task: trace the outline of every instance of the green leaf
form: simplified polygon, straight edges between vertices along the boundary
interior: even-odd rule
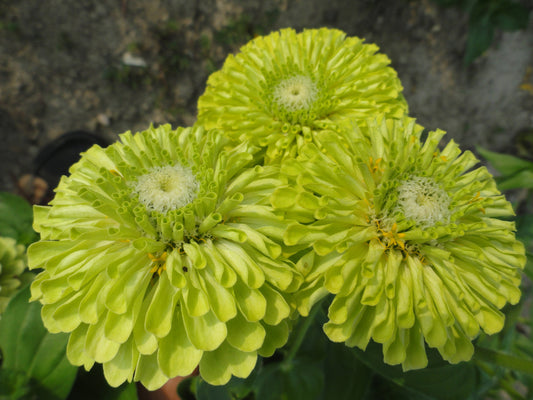
[[[503,1],[496,12],[493,17],[494,25],[503,30],[508,31],[513,31],[527,28],[529,19],[529,10],[524,6],[520,4],[509,1]]]
[[[260,370],[260,361],[258,365],[249,377],[245,379],[234,377],[224,386],[216,386],[210,385],[201,378],[192,378],[196,380],[196,395],[197,400],[223,400],[244,399],[253,391],[254,385],[258,370]],[[182,391],[185,395],[181,397],[185,400],[185,396],[190,396],[190,394],[193,390],[194,381],[192,379],[189,383],[181,384],[178,389],[180,396]]]
[[[221,386],[216,386],[210,385],[203,380],[199,380],[197,386],[197,400],[234,400],[229,392],[229,389],[227,385]]]
[[[333,399],[340,400],[359,400],[363,399],[368,391],[370,385],[374,374],[372,370],[364,365],[353,353],[351,349],[342,344],[329,342],[326,359],[324,364],[325,384],[322,399],[325,400]]]
[[[529,189],[533,189],[533,171],[529,170],[522,170],[513,175],[497,179],[498,188],[503,191],[522,188]]]
[[[530,248],[533,244],[533,215],[528,214],[526,215],[521,215],[517,216],[515,220],[516,221],[517,233],[516,231],[517,238],[525,244],[526,248]]]
[[[0,321],[0,346],[3,356],[2,368],[13,371],[23,372],[34,383],[39,399],[63,399],[68,395],[76,375],[76,368],[68,362],[65,351],[68,339],[68,334],[50,334],[43,326],[40,315],[41,305],[37,303],[29,303],[30,293],[28,285],[12,298]]]
[[[429,363],[427,367],[423,369],[403,372],[400,366],[392,366],[384,363],[380,345],[371,342],[364,352],[356,348],[353,349],[354,354],[366,365],[385,378],[403,388],[414,393],[419,398],[441,400],[468,399],[477,387],[478,376],[475,366],[471,363],[450,364],[442,359],[434,349],[427,349]]]
[[[0,370],[0,400],[17,400],[28,399],[31,394],[31,390],[29,378],[22,372],[9,370],[2,367]]]
[[[468,65],[485,52],[489,47],[493,39],[494,32],[494,28],[490,20],[490,15],[483,15],[479,18],[475,18],[473,13],[470,18],[467,41],[464,61],[466,65]]]
[[[480,147],[476,147],[477,152],[483,156],[491,165],[493,167],[504,176],[512,175],[522,170],[526,169],[533,170],[533,163],[511,155],[505,154],[489,151]]]
[[[477,346],[475,351],[474,358],[483,361],[495,364],[510,370],[519,371],[527,374],[533,377],[533,359],[526,358],[513,355],[497,350]]]
[[[324,381],[323,364],[302,358],[303,359],[294,359],[288,366],[285,362],[269,364],[260,372],[256,380],[256,400],[277,400],[281,399],[300,400],[304,400],[315,399],[323,389]]]
[[[26,245],[30,244],[38,239],[38,237],[32,227],[33,219],[33,214],[32,207],[22,198],[13,194],[5,192],[0,192],[0,236],[5,236],[13,238],[19,243]]]

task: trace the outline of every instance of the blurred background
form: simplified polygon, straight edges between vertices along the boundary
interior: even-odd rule
[[[144,130],[151,124],[171,123],[174,127],[191,125],[195,122],[197,98],[203,93],[208,75],[221,66],[227,54],[235,52],[251,38],[284,27],[303,28],[334,27],[377,44],[389,56],[403,83],[411,114],[427,129],[443,129],[466,150],[479,146],[530,158],[533,145],[533,22],[528,16],[533,8],[533,0],[273,0],[256,1],[236,0],[134,0],[78,1],[0,0],[0,190],[32,193],[39,184],[20,181],[23,176],[35,172],[35,159],[45,146],[66,132],[81,131],[97,134],[105,140],[114,140],[119,132]]]

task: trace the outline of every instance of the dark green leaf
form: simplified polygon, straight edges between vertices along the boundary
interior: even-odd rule
[[[513,175],[506,177],[502,177],[497,179],[498,188],[503,191],[515,189],[533,189],[533,171],[527,170],[523,170]]]
[[[528,357],[520,357],[498,350],[481,347],[477,346],[474,357],[479,360],[495,364],[510,370],[519,371],[527,374],[533,377],[533,360]]]
[[[256,400],[277,400],[281,399],[300,400],[308,400],[317,398],[323,389],[324,381],[323,364],[304,359],[295,359],[289,364],[283,362],[268,365],[259,373],[255,383],[256,391]]]
[[[31,394],[30,379],[25,373],[17,371],[9,370],[5,368],[0,368],[0,400],[19,400],[31,398]]]
[[[229,392],[229,387],[225,385],[223,386],[216,386],[210,385],[203,380],[199,380],[197,386],[197,391],[196,395],[198,400],[232,400],[232,396]]]
[[[65,351],[68,338],[68,334],[50,334],[43,326],[40,315],[41,305],[37,302],[29,303],[30,293],[29,285],[22,289],[11,300],[0,321],[0,346],[3,356],[2,368],[22,372],[32,379],[39,388],[39,399],[64,399],[70,391],[76,375],[76,368],[69,363],[66,357]]]
[[[16,239],[20,244],[28,245],[39,238],[37,236],[32,227],[33,215],[32,207],[22,198],[13,194],[5,192],[0,192],[0,236],[6,236]]]
[[[491,165],[494,168],[504,176],[512,175],[522,170],[527,169],[533,171],[533,163],[511,155],[494,152],[486,150],[480,147],[475,148]]]
[[[529,215],[520,215],[516,217],[516,222],[517,232],[516,234],[518,239],[522,241],[526,247],[526,248],[531,249],[533,245],[533,215],[527,214]]]
[[[353,353],[351,349],[342,344],[329,342],[327,354],[325,361],[325,381],[323,395],[323,400],[335,399],[338,400],[359,400],[364,398],[372,381],[373,371],[362,363]]]
[[[527,257],[526,264],[524,270],[524,272],[529,279],[532,280],[533,280],[533,254],[529,252],[526,253]]]
[[[527,8],[520,4],[504,0],[493,17],[494,25],[503,30],[509,31],[513,31],[527,28],[529,19],[529,11]]]
[[[355,348],[353,351],[361,361],[385,378],[395,383],[400,386],[417,394],[417,397],[429,399],[441,400],[468,399],[476,388],[478,378],[475,366],[471,363],[465,362],[453,365],[441,359],[434,349],[428,349],[428,355],[429,363],[427,368],[403,372],[400,366],[393,366],[384,364],[381,346],[371,342],[365,352]]]
[[[473,14],[470,20],[464,61],[466,65],[468,65],[485,52],[489,47],[493,39],[494,32],[494,28],[488,15],[484,15],[480,18],[472,18]]]

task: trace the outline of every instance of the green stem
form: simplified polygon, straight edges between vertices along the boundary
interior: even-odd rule
[[[289,366],[295,356],[303,341],[309,328],[313,322],[317,314],[321,307],[321,300],[312,308],[308,316],[304,318],[303,322],[299,326],[296,332],[296,336],[283,362],[284,365]]]
[[[533,360],[518,357],[503,352],[482,347],[477,347],[474,355],[474,359],[493,364],[512,370],[522,372],[533,376]]]

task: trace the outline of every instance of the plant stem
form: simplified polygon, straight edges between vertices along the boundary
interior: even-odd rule
[[[477,347],[473,358],[481,361],[491,363],[508,369],[525,373],[533,376],[533,360],[518,357],[499,351],[482,347]]]
[[[303,321],[299,326],[296,332],[296,336],[283,362],[284,365],[288,367],[292,361],[301,345],[309,328],[313,322],[318,312],[321,308],[322,301],[320,301],[312,308],[309,314]]]

